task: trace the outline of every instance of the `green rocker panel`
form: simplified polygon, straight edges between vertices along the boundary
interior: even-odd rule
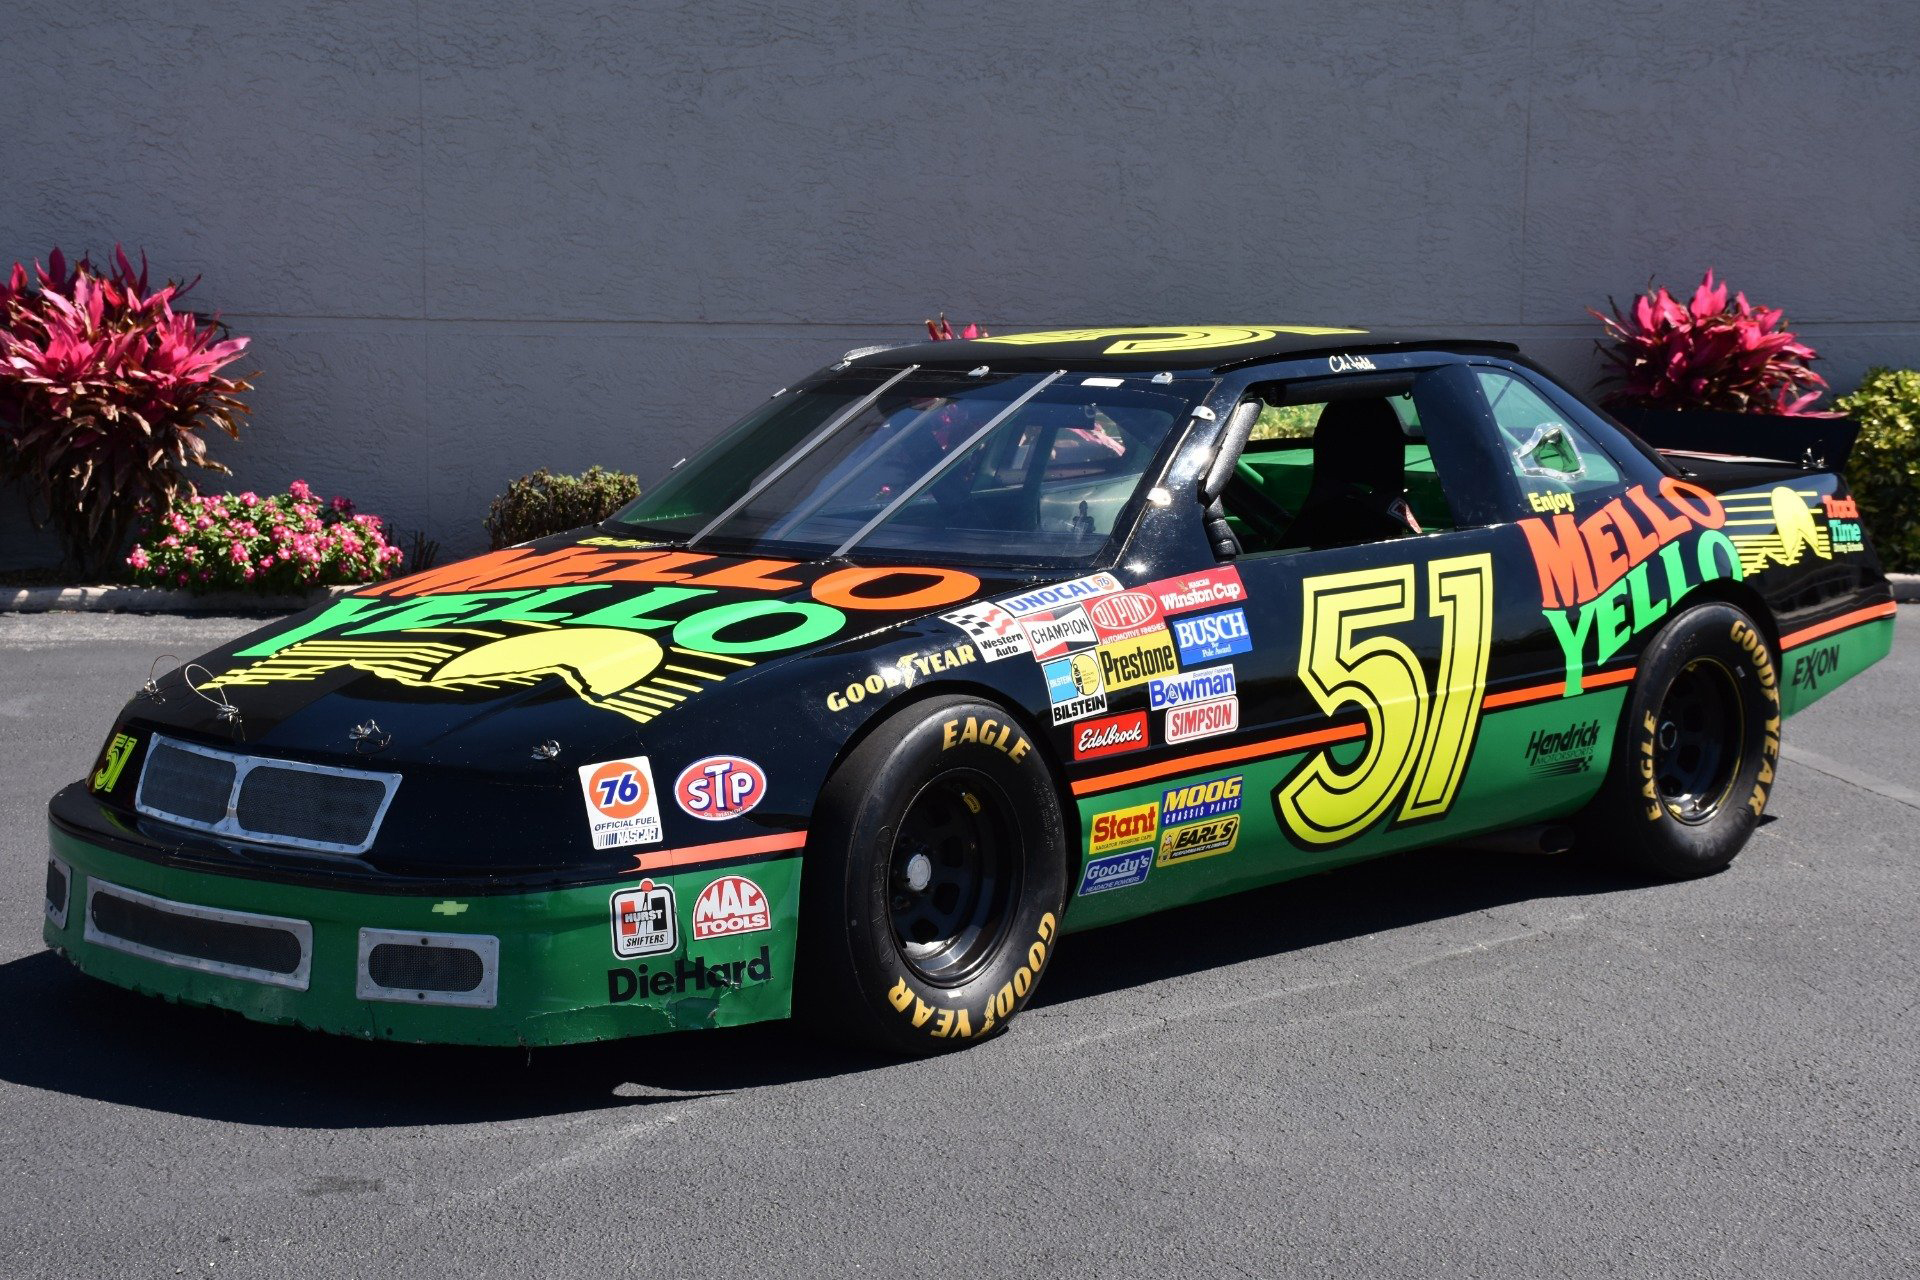
[[[69,869],[65,924],[47,919],[45,941],[87,973],[122,987],[187,1003],[231,1010],[254,1019],[374,1039],[480,1045],[549,1045],[750,1023],[789,1015],[801,861],[795,857],[563,890],[443,899],[345,892],[170,868],[108,851],[54,829],[51,855]],[[89,896],[96,883],[170,903],[307,922],[312,931],[303,989],[155,959],[125,937],[140,934],[139,908],[115,904],[112,935],[95,927]],[[498,939],[497,992],[492,1007],[427,1004],[386,991],[362,996],[362,929]]]

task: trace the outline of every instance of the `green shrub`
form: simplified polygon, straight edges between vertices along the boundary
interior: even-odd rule
[[[580,475],[553,475],[543,468],[513,481],[504,494],[495,499],[483,523],[490,535],[493,550],[600,522],[639,496],[638,477],[593,466]]]
[[[1263,406],[1250,436],[1254,440],[1308,438],[1312,436],[1321,411],[1325,405],[1315,403],[1289,406]]]
[[[1854,392],[1836,401],[1836,407],[1860,424],[1860,436],[1845,470],[1871,541],[1887,570],[1920,571],[1920,370],[1874,367]]]

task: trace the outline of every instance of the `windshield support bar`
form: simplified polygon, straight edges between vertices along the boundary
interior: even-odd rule
[[[738,499],[710,521],[687,541],[686,546],[690,549],[731,518],[856,416],[871,406],[884,392],[919,368],[917,364],[906,367],[861,398],[804,442],[758,480]]]
[[[957,447],[949,452],[933,469],[889,503],[832,553],[832,558],[841,558],[904,505],[934,483],[955,463],[1002,423],[1067,371],[1055,370],[1010,403]]]

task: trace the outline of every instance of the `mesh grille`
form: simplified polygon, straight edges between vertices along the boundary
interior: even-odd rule
[[[431,946],[382,943],[373,947],[368,959],[368,973],[375,984],[388,989],[452,992],[469,992],[478,989],[485,976],[484,961],[476,952],[461,947]]]
[[[204,824],[219,823],[225,816],[236,773],[233,761],[180,749],[164,741],[156,741],[150,750],[144,768],[140,796],[143,803],[159,811]]]
[[[260,765],[249,771],[242,782],[236,814],[240,828],[253,835],[286,837],[325,844],[359,846],[367,840],[388,791],[379,779],[325,774]]]
[[[69,884],[68,877],[60,865],[49,860],[46,872],[46,902],[49,911],[56,915],[65,915]]]
[[[101,933],[150,950],[215,963],[292,976],[301,968],[302,942],[294,933],[278,928],[176,914],[103,892],[94,892],[91,904],[92,923]]]

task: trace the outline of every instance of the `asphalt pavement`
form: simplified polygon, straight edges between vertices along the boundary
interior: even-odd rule
[[[81,978],[40,943],[45,799],[89,766],[115,711],[163,652],[187,658],[260,620],[0,614],[0,1036],[0,1276],[283,1275],[873,1275],[1894,1276],[1920,1269],[1920,607],[1903,606],[1894,656],[1792,721],[1768,821],[1730,871],[1697,883],[1649,886],[1594,860],[1422,851],[1066,940],[1037,999],[1007,1037],[941,1060],[898,1064],[816,1044],[775,1026],[532,1053],[363,1044],[162,1004]]]

